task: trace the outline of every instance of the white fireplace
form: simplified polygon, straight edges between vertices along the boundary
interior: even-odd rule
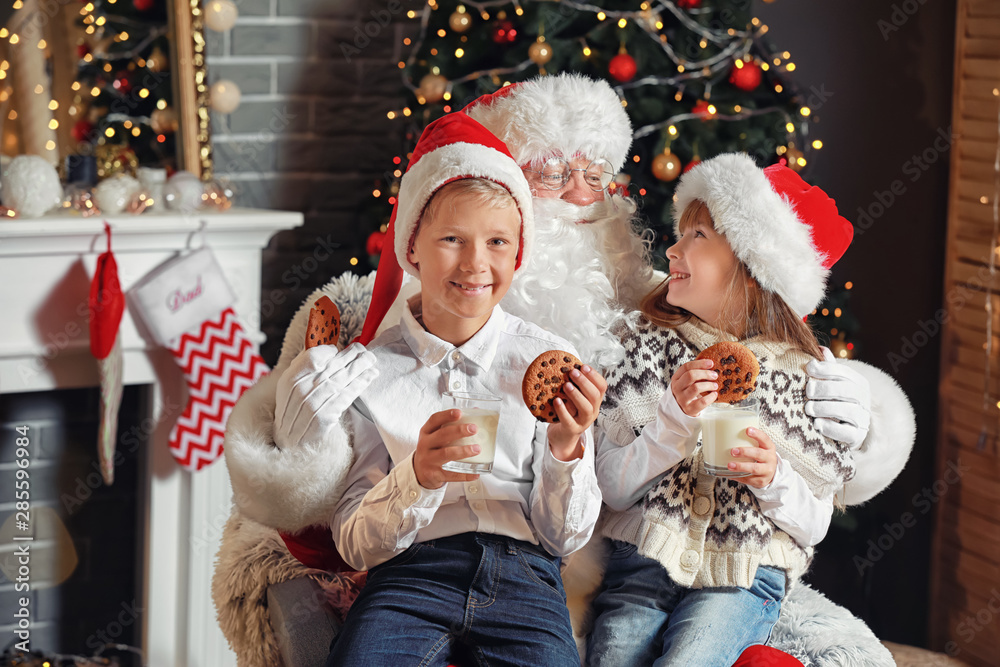
[[[224,213],[204,212],[186,216],[164,213],[85,219],[68,215],[0,222],[0,395],[97,386],[97,363],[90,354],[86,305],[97,256],[106,249],[105,219],[112,228],[112,245],[124,291],[156,266],[186,249],[210,245],[237,297],[235,308],[250,337],[259,344],[265,339],[259,328],[261,252],[274,232],[302,225],[300,213],[234,209]],[[145,664],[154,666],[223,667],[236,662],[218,627],[210,591],[214,559],[232,498],[225,464],[219,461],[194,474],[183,471],[172,459],[166,441],[177,410],[163,410],[187,402],[183,377],[169,352],[146,341],[126,309],[119,332],[124,350],[124,384],[149,386],[148,414],[155,426],[149,439],[140,502],[145,521],[139,558],[144,575],[140,601]]]

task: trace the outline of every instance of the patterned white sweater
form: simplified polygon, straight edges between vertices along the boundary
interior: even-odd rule
[[[623,513],[606,509],[601,529],[603,536],[636,544],[641,555],[660,561],[675,582],[688,587],[751,586],[759,564],[784,568],[790,580],[797,579],[806,569],[813,550],[803,548],[762,514],[756,498],[745,484],[708,475],[704,469],[700,442],[692,455],[664,473],[642,500]],[[854,462],[847,446],[819,435],[804,410],[807,375],[804,368],[811,357],[791,346],[754,339],[740,341],[752,350],[762,366],[754,396],[761,401],[761,428],[773,439],[779,455],[801,475],[816,497],[828,497],[854,475]],[[674,329],[661,328],[643,319],[636,328],[625,335],[626,360],[606,373],[609,385],[598,423],[612,442],[620,446],[630,444],[657,415],[657,407],[676,369],[708,346],[733,337],[694,319]]]

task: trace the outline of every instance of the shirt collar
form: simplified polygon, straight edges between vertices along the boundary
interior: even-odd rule
[[[462,345],[457,347],[428,332],[417,319],[421,308],[419,297],[414,299],[404,308],[401,323],[402,336],[416,357],[427,366],[435,366],[439,364],[455,351],[484,370],[489,371],[496,354],[506,315],[499,305],[494,306],[490,317],[484,326],[471,338]]]

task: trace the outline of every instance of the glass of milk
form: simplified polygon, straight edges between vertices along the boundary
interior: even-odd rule
[[[481,449],[479,454],[463,459],[447,462],[441,467],[445,470],[454,472],[478,474],[491,472],[495,458],[496,440],[501,399],[490,394],[459,392],[444,392],[444,409],[459,408],[462,412],[459,424],[475,424],[478,432],[451,443],[456,446],[479,445]]]
[[[729,461],[752,462],[753,458],[732,456],[731,451],[734,447],[758,447],[757,443],[746,434],[747,427],[759,428],[759,412],[760,404],[758,399],[750,398],[734,404],[714,403],[708,406],[700,415],[702,431],[702,445],[706,472],[711,475],[730,478],[748,476],[750,472],[728,470]]]

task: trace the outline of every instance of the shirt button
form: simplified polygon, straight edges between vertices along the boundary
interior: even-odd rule
[[[703,497],[697,497],[693,506],[694,513],[700,516],[704,516],[710,510],[711,504],[710,500],[706,497],[702,496]]]
[[[460,359],[460,353],[456,351],[455,350],[452,354],[452,360],[458,362]]]
[[[411,490],[409,495],[411,499],[415,499],[418,497],[418,493],[416,491],[412,490]]]
[[[456,381],[452,383],[452,388],[457,390],[458,389],[461,387],[461,383],[457,381]]]
[[[469,486],[469,492],[473,494],[475,494],[479,492],[479,487],[474,484]]]
[[[681,556],[680,561],[683,568],[689,570],[693,570],[697,568],[700,561],[700,556],[695,550],[685,550]]]
[[[484,509],[484,503],[479,501],[473,503],[473,508],[480,511]]]

